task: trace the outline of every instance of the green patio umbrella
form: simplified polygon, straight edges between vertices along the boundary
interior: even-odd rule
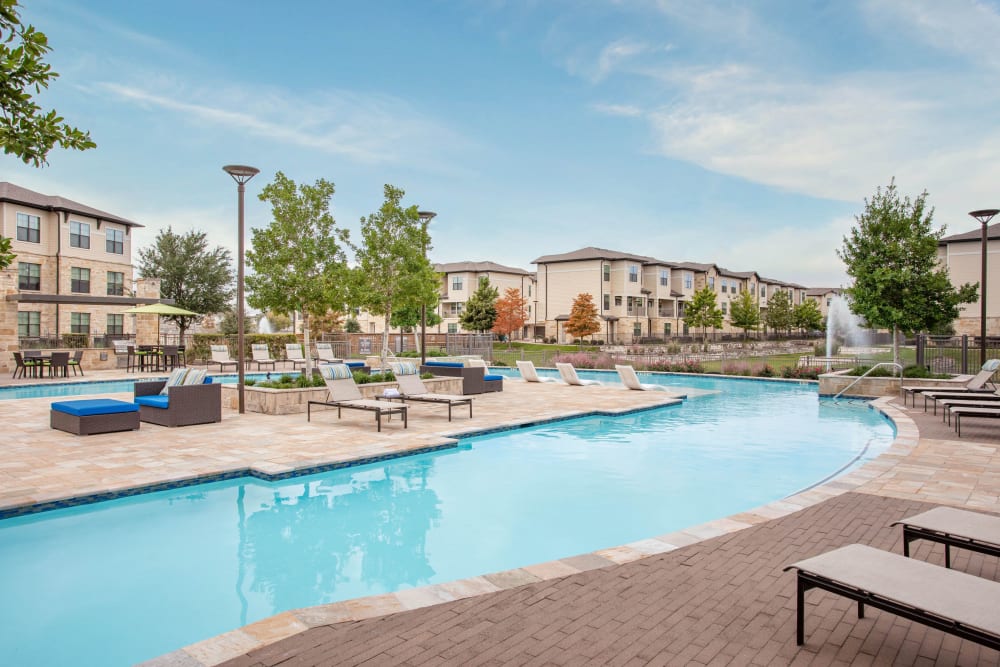
[[[157,342],[159,342],[159,316],[181,315],[196,316],[200,314],[168,304],[160,303],[154,303],[135,307],[125,310],[124,313],[133,314],[154,314],[158,315],[157,322]]]

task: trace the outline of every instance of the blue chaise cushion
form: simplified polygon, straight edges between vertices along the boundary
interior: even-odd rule
[[[358,368],[362,368],[366,365],[364,361],[348,361],[343,364],[350,368],[354,369]]]
[[[141,405],[163,409],[167,409],[169,406],[169,397],[165,395],[156,395],[139,396],[134,398],[134,402],[137,406]]]
[[[139,410],[139,406],[134,404],[112,399],[85,399],[57,402],[51,403],[51,409],[76,416],[86,416],[135,412]]]
[[[461,362],[453,362],[431,361],[427,361],[425,365],[428,366],[432,366],[454,368],[463,368],[464,364]]]

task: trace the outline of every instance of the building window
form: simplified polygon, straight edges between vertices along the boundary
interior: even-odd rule
[[[642,326],[640,322],[635,322],[633,326],[633,336],[637,337],[641,337],[642,333]]]
[[[662,286],[669,286],[669,270],[660,270],[659,284]]]
[[[604,282],[610,282],[610,278],[611,268],[609,264],[603,264],[603,278]]]
[[[70,221],[70,247],[90,249],[90,224],[76,221]]]
[[[116,254],[124,254],[124,231],[119,229],[107,228],[106,245],[106,252]]]
[[[32,263],[20,262],[18,266],[18,288],[22,290],[40,291],[40,271],[41,265]]]
[[[527,287],[527,297],[529,297],[529,299],[532,295],[532,288],[531,284],[528,284]]]
[[[669,323],[664,323],[663,328],[664,337],[668,337],[671,336],[672,325],[668,322]]]
[[[90,269],[75,267],[71,267],[71,292],[80,293],[90,293]]]
[[[693,286],[693,274],[688,272],[684,273],[684,285],[686,289],[691,289]]]
[[[35,243],[40,243],[40,217],[21,213],[17,213],[17,221],[16,236],[18,241],[25,241]]]
[[[18,336],[22,338],[40,337],[40,317],[41,313],[38,311],[18,311]]]
[[[634,265],[629,265],[629,282],[638,282],[638,266]]]
[[[748,288],[751,293],[752,294],[756,292],[756,287],[755,283],[749,283],[749,288]]]
[[[71,313],[71,314],[70,327],[71,333],[78,334],[90,334],[90,313]]]
[[[448,326],[448,331],[446,331],[450,334],[457,334],[458,332],[458,325],[455,323],[449,323]]]
[[[722,302],[720,305],[721,311],[723,315],[727,315],[727,308],[728,304],[726,302]]]
[[[829,307],[830,307],[832,302],[832,298],[828,297],[826,300],[826,306]]]
[[[463,290],[463,280],[461,276],[454,276],[452,279],[452,290],[459,291]]]
[[[124,335],[124,314],[108,314],[107,318],[106,335],[111,336],[120,336]]]
[[[707,280],[708,280],[708,286],[714,290],[715,288],[715,279],[713,276],[709,276]]]
[[[610,310],[610,306],[611,300],[610,294],[603,294],[603,310]]]
[[[620,296],[615,296],[614,298],[614,302],[616,307],[620,307],[622,304],[622,297]]]
[[[761,284],[760,289],[760,297],[762,298],[766,298],[766,285]]]
[[[107,272],[107,295],[116,296],[124,296],[124,273],[120,272]]]

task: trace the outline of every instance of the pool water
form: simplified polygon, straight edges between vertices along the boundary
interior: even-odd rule
[[[0,400],[74,396],[102,393],[119,393],[132,392],[135,381],[144,382],[168,379],[165,376],[153,375],[139,379],[91,381],[0,387]],[[249,380],[261,381],[276,378],[282,375],[299,376],[299,371],[292,372],[246,373],[245,378]],[[213,382],[223,384],[235,384],[239,377],[235,374],[212,374]]]
[[[394,591],[553,560],[671,532],[783,498],[884,451],[894,436],[890,422],[862,402],[819,399],[814,385],[682,377],[683,385],[719,390],[676,405],[617,417],[591,416],[463,439],[459,448],[272,483],[246,478],[161,492],[0,521],[0,624],[6,635],[0,646],[0,664],[60,665],[65,664],[123,665],[145,660],[285,610]]]

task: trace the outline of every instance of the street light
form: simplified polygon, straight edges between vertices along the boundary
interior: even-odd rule
[[[244,389],[245,371],[244,364],[245,342],[244,270],[244,206],[245,184],[261,170],[253,167],[241,165],[227,165],[222,168],[238,183],[238,261],[237,294],[238,344],[237,354],[238,362],[238,408],[239,414],[245,414],[245,394]]]
[[[980,295],[981,309],[980,348],[980,366],[986,362],[986,325],[987,309],[986,302],[987,284],[987,245],[988,239],[987,226],[990,221],[1000,210],[996,209],[985,209],[968,213],[982,224],[981,241],[981,291]]]
[[[430,221],[438,214],[430,211],[418,211],[418,215],[423,225],[423,256],[426,261],[427,257],[427,249],[426,245],[427,231]],[[421,365],[426,364],[426,303],[421,303]]]

